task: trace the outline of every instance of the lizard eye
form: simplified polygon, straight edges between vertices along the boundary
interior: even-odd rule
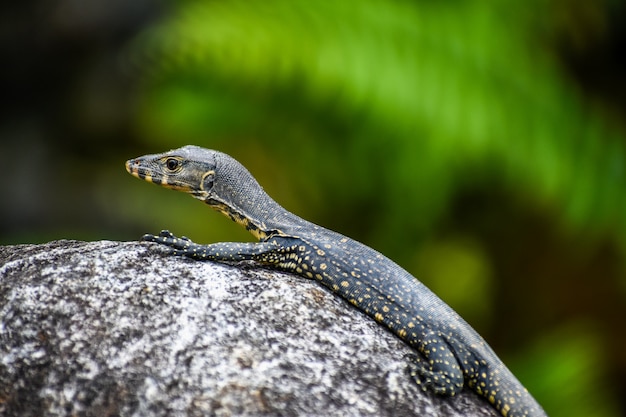
[[[175,171],[179,168],[180,164],[180,161],[174,158],[168,158],[166,161],[166,165],[167,169],[171,171]]]

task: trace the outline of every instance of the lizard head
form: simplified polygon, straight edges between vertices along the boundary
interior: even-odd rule
[[[275,204],[245,167],[227,154],[195,146],[191,145],[160,154],[146,155],[126,161],[126,170],[133,176],[164,187],[188,193],[226,215],[255,234],[261,234],[266,227],[264,222],[270,206]]]
[[[208,197],[213,187],[216,165],[215,156],[217,152],[194,146],[186,146],[181,148],[160,154],[147,155],[126,161],[126,169],[131,175],[149,182],[168,188],[189,193],[195,197],[204,200]]]

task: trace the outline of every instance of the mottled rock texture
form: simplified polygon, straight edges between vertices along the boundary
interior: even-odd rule
[[[313,282],[250,265],[221,265],[168,256],[155,244],[141,243],[57,241],[42,245],[0,246],[0,416],[469,416],[497,416],[487,402],[467,389],[457,398],[442,398],[421,391],[408,375],[407,362],[412,350],[364,315]]]

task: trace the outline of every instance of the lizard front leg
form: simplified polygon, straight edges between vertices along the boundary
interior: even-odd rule
[[[278,255],[278,246],[272,242],[262,242],[256,243],[248,242],[244,243],[238,242],[226,242],[203,245],[195,243],[186,237],[177,237],[167,230],[162,230],[158,236],[147,234],[142,237],[142,240],[158,243],[167,246],[171,249],[170,254],[180,256],[185,256],[197,260],[204,260],[220,262],[237,262],[250,260],[266,264],[274,264],[279,262]]]

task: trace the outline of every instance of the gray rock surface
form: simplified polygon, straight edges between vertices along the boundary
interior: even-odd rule
[[[498,416],[485,400],[467,390],[454,399],[421,392],[409,376],[406,368],[411,349],[364,315],[313,282],[249,265],[220,265],[167,256],[155,244],[141,243],[57,241],[42,245],[0,246],[0,416],[461,416]]]

